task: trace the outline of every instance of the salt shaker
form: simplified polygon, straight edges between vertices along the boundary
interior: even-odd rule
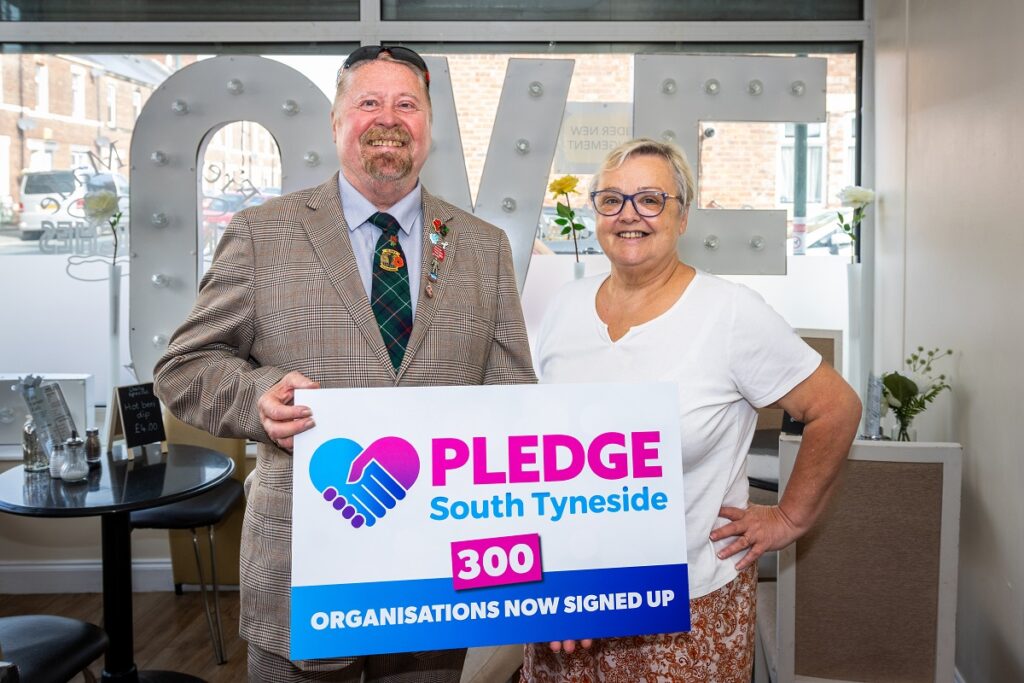
[[[52,446],[48,465],[49,469],[50,477],[56,479],[60,478],[61,474],[61,469],[65,461],[64,444],[56,441]]]
[[[61,467],[60,474],[62,480],[68,483],[83,482],[88,478],[89,466],[86,460],[83,440],[77,436],[77,432],[72,431],[72,437],[65,441],[65,460]]]
[[[48,459],[44,449],[40,445],[32,416],[30,414],[26,419],[22,432],[23,462],[25,472],[38,472],[47,470],[49,465]]]
[[[86,428],[85,453],[87,461],[91,467],[99,466],[101,459],[102,449],[99,437],[99,428]]]

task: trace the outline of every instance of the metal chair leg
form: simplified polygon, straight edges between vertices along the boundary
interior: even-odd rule
[[[193,545],[197,566],[201,591],[207,620],[210,631],[212,643],[216,660],[219,664],[224,662],[222,654],[218,648],[218,644],[216,639],[214,623],[206,587],[205,577],[203,571],[198,542],[198,537],[195,528],[192,528]]]
[[[219,589],[216,570],[214,531],[213,525],[208,526],[208,537],[211,567],[211,576],[214,599],[214,611],[216,622],[216,640],[218,645],[219,657],[218,665],[226,663],[226,654],[223,640],[221,618],[219,604]]]

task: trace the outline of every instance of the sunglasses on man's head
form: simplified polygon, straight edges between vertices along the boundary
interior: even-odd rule
[[[389,54],[393,59],[410,64],[423,72],[426,85],[429,90],[430,78],[429,71],[425,62],[420,55],[411,49],[399,46],[371,46],[361,46],[349,54],[342,67],[341,72],[361,62],[375,60],[383,53]]]

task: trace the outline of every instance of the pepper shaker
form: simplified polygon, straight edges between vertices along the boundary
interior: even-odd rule
[[[86,430],[85,453],[86,459],[91,468],[99,465],[101,460],[102,449],[99,437],[99,428],[89,428]]]

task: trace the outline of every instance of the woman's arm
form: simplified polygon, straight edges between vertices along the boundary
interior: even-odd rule
[[[793,472],[778,506],[750,505],[746,510],[724,506],[719,514],[732,522],[712,531],[710,537],[713,542],[728,537],[738,537],[718,554],[723,559],[749,548],[747,553],[737,565],[737,570],[743,570],[765,553],[786,547],[806,532],[820,515],[837,482],[837,477],[848,454],[859,425],[861,414],[861,402],[853,390],[828,364],[822,363],[811,375],[776,403],[796,419],[806,424]]]

